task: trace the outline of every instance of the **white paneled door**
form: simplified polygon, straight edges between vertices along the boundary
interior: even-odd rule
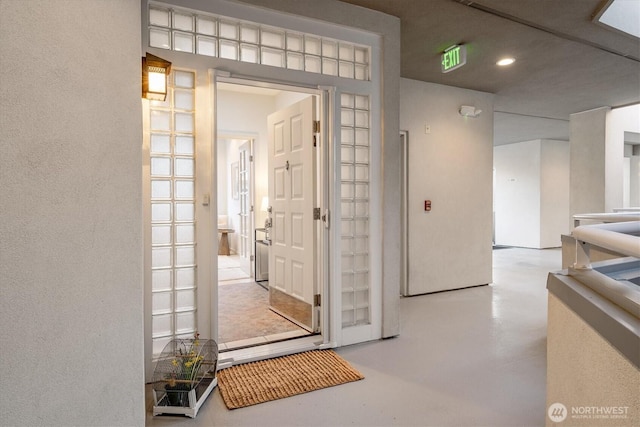
[[[315,110],[315,100],[312,96],[268,116],[269,139],[269,197],[272,207],[272,216],[271,247],[269,255],[269,274],[270,304],[272,308],[291,320],[311,331],[315,331],[317,327],[316,311],[314,307],[314,296],[316,292],[316,228],[314,224],[314,208],[316,199],[314,130]]]

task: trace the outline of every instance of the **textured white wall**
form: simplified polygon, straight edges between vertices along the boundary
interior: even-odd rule
[[[2,353],[0,368],[0,409],[2,425],[144,425],[142,240],[141,187],[140,4],[134,1],[37,1],[1,0],[0,5],[0,218],[0,345]]]
[[[561,247],[560,235],[569,232],[568,214],[569,210],[569,145],[568,141],[548,140],[534,140],[518,143],[498,146],[494,148],[494,166],[496,173],[494,201],[495,207],[495,234],[496,244],[501,245],[536,248]]]
[[[547,408],[554,403],[563,403],[571,414],[572,407],[628,407],[628,415],[626,419],[575,419],[570,416],[559,424],[552,423],[547,415],[545,424],[549,427],[554,425],[569,426],[636,426],[640,415],[640,371],[616,349],[580,317],[555,296],[549,293],[548,302],[547,366]]]
[[[570,149],[568,141],[550,140],[541,140],[541,176],[540,241],[540,248],[561,247],[561,234],[569,234],[572,224],[567,220],[570,201],[569,186],[570,162]]]
[[[640,133],[640,104],[613,109],[606,116],[606,183],[605,206],[608,212],[616,208],[624,207],[625,194],[623,194],[624,184],[623,185],[624,176],[623,172],[625,132]],[[630,202],[628,207],[637,207],[640,200],[640,176],[638,172],[638,158],[630,160],[630,168],[633,173],[630,176],[628,197]]]
[[[615,208],[623,207],[624,131],[640,132],[640,105],[634,105],[628,107],[613,109],[605,107],[571,115],[570,160],[571,164],[570,185],[571,193],[570,197],[571,203],[570,214],[601,212],[611,212]]]
[[[400,92],[400,128],[409,131],[409,214],[409,293],[416,294],[486,284],[492,282],[492,180],[493,144],[493,95],[486,93],[405,79],[401,79]],[[460,105],[471,105],[484,111],[478,118],[464,118],[457,113]],[[424,212],[423,205],[426,199],[432,200],[432,212]],[[431,126],[431,134],[425,134],[425,123]]]
[[[502,245],[535,248],[540,248],[541,212],[541,140],[534,140],[518,143],[498,146],[494,148],[494,167],[496,172],[494,200],[495,212],[495,244]]]
[[[606,117],[609,107],[604,107],[570,115],[570,221],[574,214],[605,212],[605,163]]]

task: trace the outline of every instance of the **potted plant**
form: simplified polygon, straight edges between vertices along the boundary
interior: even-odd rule
[[[217,360],[217,344],[212,340],[200,340],[197,332],[192,339],[173,339],[166,346],[157,362],[154,374],[154,415],[161,413],[178,413],[194,417],[203,401],[217,384],[216,374]]]

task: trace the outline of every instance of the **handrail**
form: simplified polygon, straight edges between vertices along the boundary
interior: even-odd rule
[[[629,222],[621,222],[579,226],[573,230],[572,235],[576,240],[576,262],[573,267],[576,269],[589,269],[590,265],[589,248],[591,244],[614,252],[624,256],[631,256],[636,258],[640,258],[640,221],[631,221]]]
[[[613,212],[616,213],[629,212],[633,212],[640,213],[640,207],[628,207],[624,208],[613,208]]]
[[[610,213],[595,213],[579,214],[573,215],[574,222],[574,226],[577,227],[580,225],[580,221],[588,220],[599,221],[603,223],[612,223],[621,222],[636,221],[640,220],[640,211],[635,210],[633,211],[625,211]]]

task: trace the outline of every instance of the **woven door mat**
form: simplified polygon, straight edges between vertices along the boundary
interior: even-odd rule
[[[235,409],[292,396],[320,389],[363,379],[363,375],[353,368],[332,350],[315,350],[308,352],[234,366],[218,372],[218,385],[223,399],[228,409]]]

